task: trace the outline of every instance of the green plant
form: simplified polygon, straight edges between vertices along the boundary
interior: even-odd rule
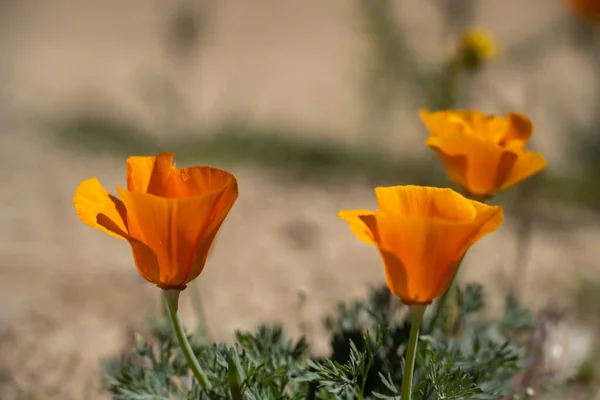
[[[104,375],[107,388],[115,400],[136,399],[317,399],[321,400],[356,399],[398,399],[404,364],[403,352],[408,339],[411,324],[404,307],[385,286],[372,289],[367,299],[339,304],[336,314],[326,319],[325,324],[331,340],[331,354],[323,358],[312,357],[305,339],[288,340],[280,326],[260,326],[255,333],[236,332],[234,345],[207,342],[197,335],[190,337],[191,345],[210,382],[210,389],[204,392],[189,373],[186,362],[169,325],[155,317],[151,336],[145,341],[138,337],[132,351],[104,363]],[[534,317],[514,300],[507,302],[505,311],[495,319],[484,318],[485,294],[480,285],[468,285],[455,291],[455,311],[444,310],[435,324],[421,338],[415,375],[414,399],[422,400],[445,399],[499,399],[510,393],[514,377],[527,364],[526,337],[532,330]],[[428,326],[428,314],[424,326]]]

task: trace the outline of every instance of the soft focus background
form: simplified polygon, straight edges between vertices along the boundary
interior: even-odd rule
[[[125,159],[131,155],[148,155],[164,150],[174,151],[178,165],[209,164],[229,169],[238,175],[241,194],[218,238],[214,254],[197,283],[212,338],[228,341],[236,328],[252,328],[261,322],[283,322],[289,335],[298,335],[303,324],[317,353],[327,350],[320,321],[342,300],[363,295],[369,286],[383,282],[383,270],[376,250],[357,241],[336,214],[339,209],[375,208],[374,187],[380,184],[432,184],[449,187],[436,157],[424,144],[426,133],[418,118],[419,107],[439,108],[451,103],[439,84],[442,69],[466,26],[483,27],[496,38],[501,54],[463,82],[456,107],[475,107],[490,113],[521,112],[530,116],[536,127],[532,146],[546,156],[549,166],[542,176],[514,188],[493,201],[506,206],[507,219],[502,229],[474,247],[463,265],[460,280],[483,282],[491,295],[489,309],[492,314],[510,292],[548,320],[546,366],[556,375],[578,370],[574,391],[595,395],[598,318],[600,307],[600,131],[600,22],[585,21],[559,0],[184,0],[0,0],[0,399],[103,399],[99,377],[100,359],[124,350],[135,332],[145,332],[148,315],[159,311],[160,291],[137,276],[128,245],[80,223],[70,201],[79,182],[96,175],[109,191],[125,183]],[[182,295],[184,320],[192,328],[198,323],[189,290]]]

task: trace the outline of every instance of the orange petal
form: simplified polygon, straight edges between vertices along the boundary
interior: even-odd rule
[[[393,254],[399,260],[399,264],[386,265],[386,277],[398,277],[397,265],[402,265],[406,279],[406,288],[403,302],[411,304],[428,304],[435,298],[441,283],[447,276],[455,273],[455,261],[464,245],[467,239],[468,232],[462,224],[449,223],[430,218],[413,218],[398,216],[376,214],[378,231],[381,236],[381,250]]]
[[[469,129],[460,113],[449,111],[443,111],[431,112],[423,108],[419,113],[422,120],[430,134],[434,136],[454,135],[464,133]]]
[[[469,220],[475,218],[475,209],[467,199],[453,190],[431,187],[405,185],[407,186],[381,187],[377,187],[375,191],[380,211],[398,214],[409,217],[427,217],[440,218],[448,220]]]
[[[162,197],[174,197],[169,195],[169,189],[171,176],[176,167],[172,164],[173,157],[173,153],[161,153],[157,155],[145,157],[134,156],[127,159],[126,163],[127,177],[127,186],[129,191],[138,191],[153,194]]]
[[[376,238],[373,234],[370,228],[361,217],[374,215],[373,211],[365,210],[343,210],[338,213],[338,217],[344,220],[349,224],[352,231],[357,237],[360,240],[368,244],[376,245]]]
[[[485,122],[485,124],[482,128],[479,136],[483,139],[491,141],[498,144],[506,137],[506,133],[509,128],[509,121],[505,118],[497,116],[489,116]]]
[[[128,232],[126,221],[127,216],[125,208],[122,202],[107,192],[96,178],[92,178],[82,182],[77,189],[73,201],[77,213],[80,219],[90,227],[99,229],[115,237],[127,240]]]
[[[377,214],[381,216],[381,212],[373,213],[369,212],[364,214],[361,210],[356,210],[356,214],[360,213],[359,218],[362,223],[362,227],[366,230],[365,234],[368,238],[372,238],[370,243],[363,239],[370,244],[375,244],[378,249],[384,265],[385,276],[388,287],[393,294],[404,301],[408,302],[406,269],[397,256],[382,245],[377,222]],[[351,212],[347,212],[349,219],[352,218]],[[359,234],[356,235],[361,238]]]
[[[474,243],[481,238],[489,233],[493,232],[501,226],[504,220],[503,208],[499,206],[492,206],[473,200],[469,200],[476,210],[476,215],[475,219],[471,224],[477,229],[471,238],[470,244]]]
[[[137,191],[128,191],[118,188],[121,197],[128,211],[127,216],[130,236],[151,248],[156,257],[157,263],[152,268],[158,268],[157,274],[159,279],[155,283],[163,288],[183,288],[189,282],[192,266],[198,246],[213,223],[213,216],[225,189],[198,196],[181,199],[165,198]],[[138,258],[134,248],[137,264],[148,260]],[[148,270],[148,266],[138,265],[139,269]]]
[[[410,297],[408,290],[408,281],[406,268],[396,255],[382,248],[379,248],[379,252],[383,262],[386,282],[392,294],[401,299],[404,303],[409,305],[414,304],[419,304],[419,302]]]
[[[392,282],[397,293],[404,293],[403,301],[408,304],[427,304],[444,292],[454,276],[461,260],[468,248],[480,238],[498,227],[502,219],[495,216],[502,211],[499,207],[489,207],[470,220],[459,221],[451,221],[434,218],[414,218],[376,212],[377,229],[381,239],[380,248],[385,264],[388,283]],[[393,254],[397,261],[390,257],[383,257],[387,253]],[[405,290],[400,289],[404,280]]]
[[[448,288],[451,283],[456,271],[469,248],[484,236],[498,229],[502,224],[504,220],[504,216],[502,208],[498,206],[491,206],[473,200],[469,200],[476,209],[476,217],[471,223],[472,233],[462,249],[458,253],[459,255],[455,264],[451,266],[455,272],[451,274],[449,273],[445,274],[439,286],[435,297],[442,295]]]
[[[146,280],[157,285],[160,285],[160,277],[159,273],[160,269],[157,258],[153,250],[147,245],[136,239],[129,237],[129,241],[138,273]]]
[[[511,148],[521,150],[525,147],[533,132],[533,125],[527,116],[516,113],[509,113],[507,116],[508,125],[501,144],[505,146],[509,143],[511,143]]]
[[[221,200],[227,203],[231,203],[231,198],[236,199],[238,194],[238,186],[234,175],[226,171],[217,168],[205,166],[195,166],[197,167],[184,168],[177,171],[177,177],[176,184],[179,186],[178,191],[182,197],[188,197],[201,195],[227,187],[225,196],[227,199]]]
[[[177,169],[173,161],[173,153],[163,153],[152,157],[130,157],[127,162],[128,190],[134,190],[169,198],[182,198],[205,194],[226,186],[230,187],[228,198],[232,195],[237,196],[237,183],[234,176],[228,172],[217,168],[203,166]]]
[[[502,174],[499,175],[499,167],[502,163],[502,171],[509,171],[515,161],[513,157],[500,146],[489,141],[483,140],[473,136],[429,137],[426,144],[437,152],[445,166],[448,177],[474,195],[484,197],[496,193],[499,189],[501,183]]]
[[[211,221],[197,247],[188,282],[196,278],[202,271],[212,247],[212,244],[221,226],[237,199],[238,195],[238,187],[237,182],[234,176],[226,172],[211,168],[214,178],[202,186],[203,190],[211,189],[212,192],[220,190],[217,184],[220,178],[221,185],[225,185],[221,195],[214,209],[211,217]]]
[[[545,158],[540,153],[524,151],[526,152],[520,152],[516,154],[516,160],[503,182],[500,189],[504,190],[542,171],[547,165]]]
[[[455,274],[461,260],[470,246],[486,234],[496,229],[503,221],[502,209],[467,199],[453,190],[413,186],[381,188],[375,190],[381,209],[374,213],[365,210],[343,211],[337,215],[349,222],[352,229],[361,240],[377,246],[385,266],[386,281],[391,291],[406,304],[428,304],[446,290]]]
[[[504,118],[497,116],[493,116],[477,111],[462,111],[456,113],[456,118],[461,118],[466,127],[465,132],[484,140],[498,143],[503,139],[508,128],[508,121]]]
[[[475,110],[470,110],[466,111],[461,111],[456,113],[456,118],[462,119],[464,124],[466,124],[469,128],[469,133],[474,133],[482,135],[487,129],[489,121],[493,118],[488,115]]]

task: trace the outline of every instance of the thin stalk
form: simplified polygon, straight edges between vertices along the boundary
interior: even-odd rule
[[[242,390],[242,384],[240,381],[239,368],[238,370],[239,360],[234,348],[228,355],[228,382],[231,395],[233,400],[244,400],[244,396]]]
[[[360,400],[364,400],[364,394],[367,380],[368,374],[372,365],[373,359],[373,355],[369,353],[369,356],[366,368],[362,377],[362,380],[359,394],[358,395],[358,399]]]
[[[406,361],[404,369],[401,392],[401,400],[412,400],[413,377],[418,341],[420,327],[426,307],[426,305],[417,305],[415,306],[410,306],[410,310],[412,317],[410,334],[409,339],[406,356]]]
[[[178,302],[180,291],[174,290],[163,290],[173,326],[182,351],[187,361],[189,366],[200,385],[205,391],[209,389],[210,385],[206,376],[194,354],[186,334],[178,312]]]
[[[164,291],[162,292],[161,293],[161,301],[160,306],[162,315],[165,317],[169,316],[170,314],[167,301],[167,297],[165,291]]]

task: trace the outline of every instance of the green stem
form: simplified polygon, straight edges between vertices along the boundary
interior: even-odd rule
[[[369,353],[369,355],[368,362],[363,375],[360,389],[359,396],[358,395],[359,400],[363,400],[364,398],[364,393],[366,385],[368,374],[372,365],[373,359],[373,355]]]
[[[200,385],[205,391],[211,387],[206,376],[194,354],[186,334],[178,312],[178,302],[180,291],[174,290],[163,290],[173,326],[182,351],[187,361],[189,366]]]
[[[167,317],[170,314],[167,302],[167,297],[165,292],[164,290],[161,294],[161,310],[163,317]]]
[[[242,385],[240,381],[240,377],[238,365],[239,365],[239,360],[237,354],[234,349],[229,352],[227,359],[228,363],[228,381],[231,395],[234,400],[244,400],[244,396],[242,392]]]
[[[416,355],[420,327],[426,307],[426,305],[416,305],[414,306],[410,306],[410,310],[412,317],[410,335],[406,355],[406,359],[401,391],[401,400],[412,400],[413,377]]]
[[[363,376],[362,384],[360,386],[360,397],[362,400],[365,396],[365,386],[367,386],[367,378],[369,374],[369,370],[371,369],[371,364],[373,364],[373,356],[369,354],[369,360],[367,363],[367,368],[365,368],[365,373]]]

